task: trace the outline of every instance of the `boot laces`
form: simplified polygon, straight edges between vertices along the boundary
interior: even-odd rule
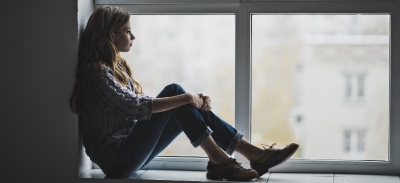
[[[235,160],[237,159],[231,158],[229,158],[227,162],[228,165],[230,161],[231,162],[232,162],[236,164],[241,168],[243,168],[241,165],[241,163],[239,163]]]
[[[277,144],[275,143],[274,143],[270,145],[262,144],[262,145],[265,150],[273,150],[277,148],[273,147]]]

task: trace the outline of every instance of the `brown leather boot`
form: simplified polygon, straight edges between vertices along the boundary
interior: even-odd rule
[[[259,176],[261,176],[269,171],[269,169],[280,164],[284,162],[292,156],[297,150],[299,146],[298,144],[292,143],[284,148],[285,149],[276,149],[272,146],[276,145],[275,143],[270,146],[266,145],[269,147],[268,149],[264,147],[265,151],[263,156],[257,161],[254,161],[250,162],[251,168],[252,168],[258,172]]]
[[[207,179],[219,180],[228,179],[226,180],[237,181],[247,181],[259,177],[257,171],[256,171],[252,169],[246,169],[242,167],[239,163],[237,163],[235,159],[231,158],[229,158],[227,162],[222,164],[215,164],[209,161],[208,163],[207,170]]]

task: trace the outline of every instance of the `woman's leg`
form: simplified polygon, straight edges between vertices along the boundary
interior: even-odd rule
[[[246,140],[245,139],[241,139],[236,148],[235,151],[241,154],[247,159],[250,161],[254,161],[259,160],[264,153],[264,150],[256,146],[255,146]]]
[[[161,134],[160,139],[148,159],[141,168],[145,166],[155,157],[165,149],[182,131],[178,124],[173,120],[175,119],[171,118],[165,127],[163,134]],[[219,164],[227,161],[228,157],[218,146],[212,138],[206,138],[200,145],[200,146],[205,152],[212,162]]]
[[[145,166],[160,153],[170,144],[171,144],[174,139],[180,134],[182,133],[182,132],[181,128],[177,124],[173,118],[172,116],[167,123],[155,147],[146,161],[142,166],[140,169],[141,169]]]
[[[243,140],[243,135],[230,125],[221,119],[212,112],[211,111],[203,112],[189,105],[185,105],[172,110],[173,115],[177,123],[183,131],[191,139],[193,147],[201,146],[210,158],[211,162],[216,163],[225,161],[226,156],[218,147],[222,148],[227,154],[231,155],[235,150],[245,156],[251,163],[252,167],[258,171],[261,175],[268,171],[268,169],[286,161],[297,150],[298,146],[297,144],[291,144],[283,149],[261,149],[253,145],[244,139]],[[211,137],[203,138],[209,134],[205,133],[195,135],[195,137],[199,137],[198,140],[193,141],[193,137],[189,136],[197,133],[195,129],[200,129],[204,128],[204,122],[208,129],[209,126],[213,132]],[[172,85],[175,91],[175,95],[185,93],[185,91],[178,85]],[[197,122],[194,123],[188,122],[193,120]],[[202,131],[197,131],[198,133]]]
[[[110,175],[110,177],[121,177],[119,178],[129,177],[133,173],[139,170],[149,158],[156,146],[160,140],[161,134],[163,134],[165,128],[167,123],[170,119],[171,115],[167,113],[156,113],[158,114],[153,114],[150,121],[138,121],[133,127],[130,131],[127,137],[123,140],[122,144],[122,148],[117,157],[114,169],[114,175]]]
[[[122,143],[122,148],[119,153],[116,161],[113,173],[110,177],[127,177],[141,168],[150,161],[175,139],[182,131],[173,118],[170,113],[164,112],[162,113],[158,113],[152,114],[150,121],[139,121],[138,120]],[[172,96],[176,92],[176,88],[169,86],[164,88],[157,97],[163,97]]]
[[[211,113],[205,117],[213,116],[211,120],[206,124],[199,110],[190,105],[185,105],[165,112],[153,114],[150,121],[140,121],[136,123],[123,143],[126,150],[125,156],[127,157],[126,163],[118,165],[119,170],[123,176],[128,176],[139,169],[153,158],[175,138],[178,132],[171,133],[175,135],[167,135],[168,140],[160,141],[162,134],[169,134],[168,130],[170,126],[167,123],[175,121],[190,140],[194,147],[201,146],[209,156],[212,162],[207,167],[208,172],[207,177],[214,179],[219,179],[226,178],[232,180],[248,180],[258,176],[257,172],[253,170],[245,169],[239,165],[236,161],[228,158],[221,150],[210,136],[212,132],[207,125],[209,125],[216,129],[218,141],[219,145],[225,149],[232,152],[237,145],[242,135],[232,127],[221,120]],[[158,97],[172,96],[184,93],[186,92],[178,85],[174,84],[166,87]],[[218,164],[222,159],[224,163]],[[116,162],[121,164],[121,161]]]
[[[178,128],[185,133],[187,137],[191,140],[193,146],[195,147],[200,146],[206,153],[212,162],[217,163],[227,162],[228,157],[218,146],[213,139],[208,135],[213,132],[210,129],[204,121],[199,110],[190,105],[185,105],[172,110],[172,119],[167,125],[162,138],[169,140],[163,140],[158,143],[148,161],[149,161],[167,147],[176,136],[171,136],[171,131]],[[163,90],[168,92],[162,92],[156,97],[167,97],[186,93],[186,91],[180,86],[176,84],[170,84]],[[202,129],[204,130],[197,130]],[[191,121],[194,120],[194,122]]]
[[[206,124],[215,132],[212,135],[219,147],[225,150],[226,154],[232,154],[234,150],[242,155],[251,162],[251,167],[257,171],[260,176],[264,174],[270,170],[268,169],[285,162],[289,158],[295,153],[299,146],[293,143],[287,146],[283,149],[276,149],[272,146],[266,149],[262,149],[255,146],[246,140],[242,138],[243,135],[230,125],[225,122],[213,113],[213,112],[210,111],[206,112],[201,112]],[[229,144],[226,143],[230,140]],[[233,134],[235,134],[233,138],[232,137]]]
[[[251,161],[256,158],[260,157],[264,152],[263,150],[247,142],[247,141],[241,138],[244,136],[233,127],[221,119],[211,111],[205,112],[200,112],[196,108],[193,113],[199,113],[203,119],[202,119],[207,126],[211,128],[214,133],[211,134],[213,138],[207,138],[201,146],[202,148],[210,158],[211,161],[215,163],[222,162],[226,161],[226,156],[219,149],[214,147],[219,147],[223,149],[227,154],[231,155],[235,149],[239,150],[238,152],[242,154]],[[156,146],[148,161],[152,159],[168,146],[176,136],[183,130],[180,130],[181,127],[174,120],[172,116],[170,121],[167,125],[165,131],[160,139],[160,142]],[[156,97],[166,97],[186,93],[183,88],[175,84],[173,84],[166,87],[167,88]],[[188,110],[190,111],[178,112],[183,114],[187,113],[188,114],[192,113],[194,108]],[[172,133],[175,129],[176,133]],[[240,143],[240,147],[236,148],[237,147]],[[147,164],[148,162],[144,163]]]
[[[211,111],[206,111],[208,112],[202,112],[201,114],[205,122],[213,131],[212,136],[213,138],[220,148],[224,150],[228,155],[232,155],[232,154],[237,146],[241,140],[243,136],[243,134],[238,131],[228,123],[221,119]]]
[[[178,108],[165,112],[152,114],[150,121],[138,121],[131,130],[129,134],[123,143],[124,150],[126,151],[121,153],[118,161],[117,159],[120,174],[124,176],[128,176],[132,173],[138,170],[150,161],[166,147],[170,144],[173,139],[183,130],[191,141],[193,146],[196,147],[206,141],[205,144],[209,144],[204,148],[206,152],[217,151],[221,151],[221,153],[207,153],[212,155],[210,159],[216,160],[220,160],[220,158],[227,159],[227,156],[220,150],[216,144],[209,143],[208,137],[212,132],[204,122],[198,110],[190,105],[185,105]],[[187,93],[178,85],[173,84],[166,87],[157,97],[166,97]],[[224,157],[217,157],[223,153]]]

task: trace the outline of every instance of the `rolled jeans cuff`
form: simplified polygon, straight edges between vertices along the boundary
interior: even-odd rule
[[[206,130],[194,141],[190,143],[195,147],[195,148],[199,146],[213,131],[207,126]]]
[[[242,133],[238,131],[231,141],[226,150],[225,151],[228,155],[232,155],[234,151],[234,150],[243,136],[243,134]]]

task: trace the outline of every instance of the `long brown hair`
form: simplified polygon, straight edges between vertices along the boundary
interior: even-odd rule
[[[90,78],[93,74],[97,74],[99,73],[94,73],[92,68],[94,63],[99,62],[102,68],[106,65],[111,68],[117,81],[126,87],[128,85],[129,79],[124,72],[126,72],[135,85],[135,90],[137,94],[142,95],[142,90],[141,86],[137,81],[133,79],[130,67],[129,67],[124,59],[120,55],[112,39],[112,33],[120,29],[125,23],[129,21],[130,15],[127,11],[118,7],[108,6],[101,6],[92,13],[84,30],[79,41],[78,50],[78,62],[76,68],[75,83],[73,88],[73,92],[70,98],[69,103],[72,112],[79,113],[82,105],[82,100],[87,91],[87,87],[90,86]]]

